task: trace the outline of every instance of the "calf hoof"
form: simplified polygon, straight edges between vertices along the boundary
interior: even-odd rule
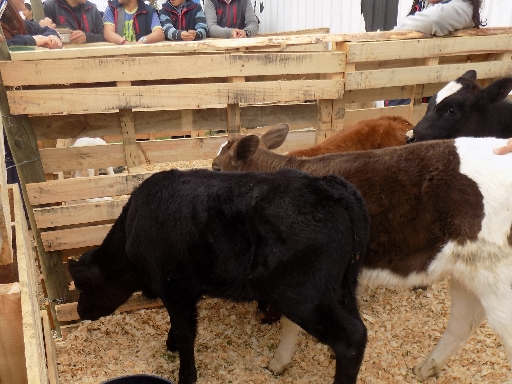
[[[424,361],[413,368],[413,373],[422,380],[424,380],[432,376],[436,376],[437,377],[440,371],[440,367],[439,367],[434,359],[425,359]]]
[[[288,363],[282,362],[279,358],[275,357],[270,361],[270,362],[267,368],[273,373],[273,374],[278,375],[282,374]]]
[[[178,350],[176,341],[173,338],[169,337],[168,338],[166,341],[166,346],[168,351],[173,352],[177,352]]]

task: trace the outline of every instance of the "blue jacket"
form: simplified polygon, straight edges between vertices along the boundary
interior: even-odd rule
[[[182,8],[180,13],[168,0],[163,4],[160,13],[160,21],[162,25],[165,36],[167,40],[181,40],[181,31],[196,30],[196,36],[195,40],[200,40],[206,38],[207,32],[206,19],[202,7],[197,3],[195,1],[187,0]]]
[[[59,36],[56,31],[48,27],[42,27],[37,23],[32,21],[24,20],[28,33],[27,35],[18,35],[6,41],[8,46],[36,46],[36,40],[31,36],[37,35],[48,36],[52,35]]]
[[[137,10],[133,16],[133,27],[137,40],[144,36],[149,35],[152,31],[151,26],[151,22],[153,15],[156,11],[152,6],[145,4],[143,0],[138,0],[138,6]],[[112,10],[114,17],[114,23],[117,27],[118,15],[118,9],[124,6],[117,1],[119,0],[112,0],[108,2],[108,6],[112,8]]]

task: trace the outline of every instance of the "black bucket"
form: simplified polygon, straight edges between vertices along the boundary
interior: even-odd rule
[[[170,381],[157,376],[142,374],[132,375],[124,376],[105,381],[100,384],[174,384]]]

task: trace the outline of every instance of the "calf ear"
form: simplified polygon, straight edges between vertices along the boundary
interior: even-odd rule
[[[465,74],[460,77],[468,79],[475,81],[476,81],[477,77],[477,74],[475,70],[468,70]]]
[[[75,285],[84,286],[96,285],[103,283],[105,279],[101,271],[97,265],[93,264],[89,264],[78,261],[72,260],[68,260],[68,267],[69,271],[75,282]]]
[[[267,131],[260,139],[267,149],[271,150],[280,147],[283,143],[286,138],[289,131],[289,125],[285,123],[281,123],[276,125]]]
[[[502,101],[505,99],[512,90],[512,78],[508,77],[496,81],[487,87],[480,91],[479,96],[478,96],[482,103],[487,104],[491,104]]]
[[[234,151],[235,155],[235,160],[239,161],[243,161],[251,158],[255,154],[259,144],[259,137],[255,135],[248,135],[243,137],[236,143],[236,147]]]

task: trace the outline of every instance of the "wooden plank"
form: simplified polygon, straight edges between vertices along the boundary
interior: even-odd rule
[[[139,158],[137,149],[135,133],[135,127],[134,122],[133,113],[131,109],[123,109],[119,111],[119,115],[121,127],[123,138],[123,146],[125,158],[125,164],[127,165],[129,172],[140,171],[141,162]]]
[[[126,196],[115,200],[85,203],[74,205],[68,205],[34,209],[34,213],[38,228],[58,227],[61,226],[79,224],[111,220],[116,220],[128,199]]]
[[[150,81],[154,80],[212,78],[236,76],[260,76],[343,72],[345,52],[279,53],[264,53],[232,53],[228,55],[211,54],[205,55],[167,56],[145,57],[127,57],[76,59],[12,62],[0,62],[0,70],[5,86],[15,86],[110,82],[131,81]],[[170,71],[169,67],[181,69],[178,71]],[[54,75],[59,72],[59,76]]]
[[[25,360],[23,336],[22,314],[21,303],[21,291],[19,283],[8,284],[0,285],[0,382],[5,383],[18,383],[22,384],[27,383],[27,378],[25,366]]]
[[[190,52],[234,51],[243,49],[280,47],[280,48],[297,45],[313,45],[333,42],[354,41],[380,41],[402,39],[432,38],[432,36],[418,32],[410,31],[386,31],[382,32],[371,32],[347,34],[319,34],[284,36],[266,36],[243,39],[208,39],[200,41],[184,42],[172,42],[168,41],[159,43],[144,45],[137,44],[120,46],[106,43],[93,43],[77,46],[69,45],[60,50],[51,50],[38,48],[29,52],[11,52],[12,61],[50,60],[70,58],[107,57],[126,55],[143,55],[170,54]],[[506,33],[509,29],[504,29],[501,33]]]
[[[27,184],[27,194],[29,199],[33,205],[52,203],[75,200],[79,200],[96,197],[128,195],[143,181],[152,175],[155,172],[149,172],[137,174],[123,174],[98,177],[86,177],[73,179],[57,180],[49,181],[42,183]]]
[[[226,118],[227,122],[226,126],[228,134],[231,137],[235,135],[239,134],[241,127],[241,111],[239,103],[231,103],[227,105],[226,113],[227,113]],[[245,78],[240,76],[232,77],[228,78],[228,83],[241,83],[245,82]]]
[[[178,161],[184,161],[204,159],[211,159],[215,157],[219,147],[226,139],[219,136],[208,137],[160,140],[137,142],[138,157],[144,159],[151,164]],[[48,172],[70,171],[76,169],[83,169],[124,165],[124,159],[123,146],[116,144],[111,144],[106,151],[105,146],[77,147],[82,149],[76,152],[75,147],[65,148],[56,148],[41,150],[41,156],[43,165]],[[96,197],[110,196],[108,194]],[[97,153],[99,158],[94,158]]]
[[[157,308],[163,306],[163,303],[158,299],[154,299],[156,300],[146,298],[139,292],[133,294],[127,302],[119,307],[116,312],[123,312],[136,310],[144,308]],[[59,305],[56,308],[59,321],[67,321],[80,320],[76,308],[78,303],[74,302],[76,303],[71,303]]]
[[[414,40],[369,42],[345,43],[344,48],[347,54],[347,63],[373,61],[399,60],[403,59],[436,57],[444,55],[456,55],[474,53],[484,53],[491,52],[510,51],[512,46],[512,34],[493,36],[478,36],[454,38],[441,38]]]
[[[2,170],[0,177],[0,265],[12,264],[13,260],[12,239],[11,220],[10,207],[8,195],[8,190],[5,159],[5,149],[3,127],[1,119],[0,120],[0,146],[3,152],[0,156],[0,170]]]
[[[166,109],[196,109],[207,108],[212,105],[242,103],[279,102],[342,98],[344,86],[342,80],[301,80],[289,81],[238,83],[191,84],[172,85],[66,89],[50,90],[27,90],[7,91],[11,114],[70,113],[68,114],[106,112],[120,109],[147,108]],[[169,97],[169,95],[181,95],[178,97]]]
[[[110,144],[106,146],[92,146],[76,147],[56,148],[40,149],[42,165],[46,173],[51,173],[63,171],[70,171],[80,169],[91,169],[104,168],[110,166],[117,166],[126,165],[126,162],[122,145],[116,144]]]
[[[45,348],[48,366],[48,374],[49,384],[58,384],[59,382],[58,370],[57,361],[58,360],[57,355],[55,342],[53,337],[52,332],[50,325],[50,321],[47,312],[43,310],[41,313],[45,343]]]
[[[368,71],[360,71],[347,73],[345,87],[346,90],[378,88],[396,86],[404,86],[417,84],[436,83],[445,83],[455,79],[462,75],[467,71],[472,69],[476,70],[480,79],[504,76],[508,74],[512,71],[512,62],[506,61],[498,61],[494,62],[487,62],[447,65],[440,65],[431,67],[427,66],[422,66],[411,68],[406,68],[388,69]]]
[[[21,197],[18,187],[14,184],[13,191],[15,212],[16,234],[16,244],[18,267],[21,292],[21,302],[23,325],[23,336],[24,340],[27,376],[29,384],[43,384],[48,382],[46,366],[46,360],[42,330],[42,325],[38,301],[36,284],[37,278],[34,253],[31,243],[31,238],[28,233],[27,225]]]
[[[113,224],[108,224],[104,225],[100,225],[60,230],[45,232],[41,232],[41,238],[46,250],[49,251],[77,248],[100,245],[111,228]]]
[[[409,119],[409,105],[405,105],[401,106],[395,106],[383,108],[376,108],[356,110],[348,110],[346,113],[345,126],[351,126],[362,120],[371,119],[377,118],[384,115],[393,115],[400,116],[406,119]],[[426,112],[427,106],[426,102],[420,105],[420,110],[419,114],[423,117]],[[411,124],[415,125],[418,121],[412,120]]]
[[[38,140],[88,136],[92,137],[121,136],[119,121],[117,113],[99,113],[97,114],[63,115],[41,116],[31,116],[30,120]],[[149,134],[153,132],[168,132],[170,127],[175,131],[206,130],[216,131],[226,129],[226,115],[225,108],[219,109],[210,109],[150,111],[134,111],[135,127],[137,134]],[[247,128],[253,128],[261,126],[269,126],[285,121],[294,126],[308,127],[313,126],[316,118],[316,103],[297,103],[295,104],[255,105],[241,105],[241,112],[242,127]]]

